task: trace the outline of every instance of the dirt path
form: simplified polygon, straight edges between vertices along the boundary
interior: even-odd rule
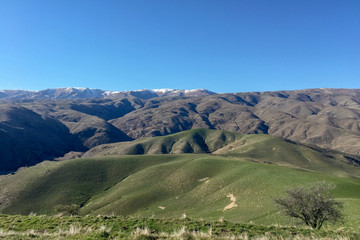
[[[235,202],[236,200],[235,196],[232,194],[230,193],[226,196],[230,198],[231,202],[230,204],[224,207],[223,211],[225,211],[238,206]]]
[[[204,177],[206,178],[199,179],[198,182],[203,182],[208,180],[210,178],[208,177]]]

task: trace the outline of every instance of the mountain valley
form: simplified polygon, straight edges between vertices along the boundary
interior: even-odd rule
[[[216,94],[206,90],[200,95],[170,95],[181,93],[195,93],[190,90],[164,90],[162,95],[151,97],[138,97],[131,95],[116,97],[92,97],[73,94],[66,88],[67,95],[61,94],[61,89],[47,92],[56,92],[61,98],[32,96],[0,100],[0,167],[0,212],[4,214],[41,214],[52,215],[59,214],[58,210],[75,206],[79,215],[95,216],[110,215],[174,219],[185,215],[193,219],[204,219],[211,222],[220,219],[238,223],[259,224],[297,225],[297,221],[289,221],[274,204],[274,200],[291,187],[323,181],[337,186],[333,195],[343,203],[345,218],[341,225],[352,231],[360,225],[359,211],[360,197],[360,154],[359,150],[360,126],[360,89],[313,89],[294,91],[260,92]],[[75,93],[87,90],[75,89]]]
[[[162,136],[187,130],[199,128],[224,130],[246,134],[269,134],[293,141],[355,155],[360,155],[360,123],[359,119],[360,111],[360,90],[352,89],[314,89],[294,91],[262,92],[215,94],[207,90],[202,90],[202,95],[178,96],[171,96],[171,93],[194,93],[199,90],[172,90],[162,91],[163,95],[147,99],[131,96],[116,98],[96,98],[91,95],[85,98],[77,92],[92,92],[88,89],[65,88],[66,95],[60,89],[48,90],[43,92],[54,92],[66,99],[58,99],[54,96],[48,100],[49,95],[39,95],[35,98],[18,91],[19,99],[4,99],[0,101],[1,116],[0,121],[1,161],[1,172],[13,171],[20,167],[32,165],[42,161],[61,157],[69,152],[84,152],[100,144],[128,141],[145,137]],[[42,141],[46,142],[45,147],[41,148]],[[51,147],[56,145],[56,151]],[[97,92],[101,90],[91,90]]]

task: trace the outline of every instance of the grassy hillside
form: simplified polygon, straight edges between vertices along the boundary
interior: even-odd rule
[[[358,207],[360,203],[360,181],[354,178],[334,176],[326,173],[314,172],[286,167],[247,161],[238,157],[228,157],[205,154],[201,155],[192,154],[170,155],[149,155],[105,157],[72,160],[60,162],[45,162],[33,167],[22,169],[13,175],[3,176],[0,180],[1,212],[15,214],[43,213],[50,214],[54,213],[54,206],[61,204],[77,204],[81,206],[80,214],[85,215],[109,214],[148,217],[154,217],[179,218],[185,214],[192,218],[200,218],[214,221],[222,217],[226,220],[237,222],[261,224],[293,224],[282,215],[274,204],[273,199],[282,195],[285,189],[298,185],[323,180],[337,185],[335,193],[336,197],[345,203],[345,209],[346,217],[343,226],[355,228],[360,224],[360,211]]]
[[[258,162],[308,170],[340,176],[348,176],[360,178],[360,158],[358,157],[314,147],[310,147],[281,139],[281,138],[269,135],[261,134],[243,134],[230,132],[222,130],[194,129],[166,136],[139,139],[134,141],[100,145],[86,152],[82,157],[93,157],[117,155],[163,154],[206,153],[212,153],[218,155]]]
[[[139,139],[134,141],[101,145],[94,148],[85,153],[83,157],[86,157],[116,155],[125,155],[148,154],[171,154],[194,153],[211,153],[242,137],[242,134],[225,131],[220,131],[205,129],[195,129],[191,130],[185,131],[182,132],[165,136],[146,138]]]

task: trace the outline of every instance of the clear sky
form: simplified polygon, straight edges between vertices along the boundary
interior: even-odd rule
[[[205,88],[217,92],[233,92],[279,90],[288,90],[323,87],[332,88],[360,88],[360,0],[355,0],[0,0],[0,89],[22,89],[37,90],[60,87],[85,87],[109,90],[131,90],[147,88],[169,88],[182,89]]]

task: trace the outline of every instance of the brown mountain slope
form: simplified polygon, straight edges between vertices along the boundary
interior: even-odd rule
[[[360,154],[360,91],[343,89],[312,89],[308,90],[291,91],[220,94],[195,98],[182,98],[162,100],[131,112],[122,117],[108,121],[133,138],[148,136],[166,135],[172,133],[195,128],[220,129],[245,133],[266,133],[304,143],[354,154]]]
[[[131,137],[136,138],[147,136],[155,136],[164,135],[190,129],[198,128],[221,129],[232,131],[239,131],[243,133],[267,133],[267,128],[262,120],[252,113],[253,109],[250,104],[239,97],[230,93],[225,95],[213,95],[208,97],[167,99],[167,101],[162,100],[153,104],[149,104],[142,108],[132,112],[120,118],[115,119],[108,121],[115,126],[121,129]]]
[[[110,107],[100,103],[93,108],[94,115],[72,110],[73,105],[81,106],[81,103],[70,101],[51,101],[29,100],[31,101],[9,102],[2,102],[0,105],[0,172],[4,172],[13,171],[20,167],[32,165],[47,159],[51,159],[60,157],[71,151],[85,151],[100,144],[133,140],[119,129],[113,126],[105,120],[99,117],[95,116],[95,113],[102,114],[109,112],[114,115],[121,116],[126,109],[120,108],[122,112],[108,111]],[[87,106],[88,102],[84,100],[84,105]],[[67,157],[74,154],[68,154]]]
[[[23,166],[33,165],[45,159],[63,155],[70,151],[82,151],[86,149],[77,138],[70,134],[69,130],[60,122],[50,118],[46,118],[26,108],[17,106],[5,107],[0,105],[0,171],[11,171]]]

